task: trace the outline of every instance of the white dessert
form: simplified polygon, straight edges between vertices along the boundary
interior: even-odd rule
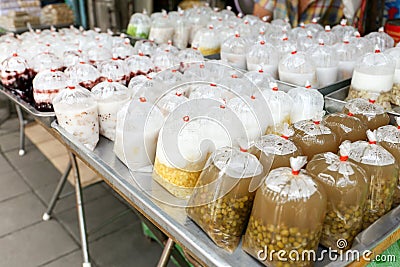
[[[154,40],[155,43],[160,44],[168,43],[169,40],[172,40],[174,33],[174,29],[173,27],[163,28],[165,27],[161,28],[151,27],[149,36],[149,40]]]
[[[356,70],[353,73],[353,75],[351,83],[352,88],[365,91],[381,93],[382,92],[388,92],[392,89],[393,83],[393,74],[378,75],[362,73]]]
[[[55,89],[39,89],[35,88],[33,91],[33,93],[34,99],[36,103],[52,103],[52,99],[58,94],[60,90],[64,88],[64,87],[61,88]]]
[[[319,87],[321,87],[335,83],[337,80],[338,71],[338,67],[334,66],[336,67],[317,67],[316,70]]]
[[[311,83],[312,87],[316,88],[318,85],[316,74],[315,72],[305,73],[296,73],[286,72],[279,70],[279,78],[281,81],[300,86],[304,86],[305,85],[307,81]]]
[[[97,103],[89,104],[78,104],[70,105],[61,103],[53,106],[56,114],[59,125],[65,129],[69,133],[78,139],[81,144],[93,151],[99,139],[99,129]]]
[[[189,41],[190,33],[190,28],[188,27],[180,27],[176,29],[173,36],[173,45],[178,48],[181,49],[186,49]]]
[[[116,101],[112,99],[108,99],[106,100],[98,100],[98,114],[99,118],[100,134],[105,137],[113,141],[115,140],[115,132],[117,121],[117,114],[123,105],[128,102],[128,99],[118,100]]]
[[[353,73],[355,65],[355,61],[339,61],[338,64],[338,73],[337,80],[339,81],[352,78]]]
[[[400,82],[400,69],[395,69],[395,72],[393,78],[393,83],[395,84],[399,84]]]
[[[244,54],[236,54],[224,52],[221,51],[221,60],[228,63],[231,66],[235,68],[240,68],[238,69],[245,70],[246,68],[246,55]]]
[[[250,71],[259,71],[260,67],[266,73],[271,75],[274,79],[278,79],[278,66],[276,65],[265,65],[261,63],[252,63],[248,61],[247,62],[247,69]]]

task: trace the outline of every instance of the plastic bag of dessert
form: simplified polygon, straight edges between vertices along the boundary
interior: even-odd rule
[[[281,81],[286,82],[297,85],[302,86],[308,81],[311,83],[312,87],[317,88],[318,84],[316,73],[316,67],[314,61],[305,53],[294,50],[287,55],[280,61],[278,69],[279,75]]]
[[[126,59],[131,56],[134,55],[135,51],[135,50],[132,46],[129,38],[125,38],[124,41],[113,46],[112,51],[112,52],[118,59],[122,59],[122,60]]]
[[[19,43],[16,38],[15,41],[7,40],[0,43],[0,63],[2,62],[10,56],[14,51],[18,51],[19,47]]]
[[[326,25],[324,31],[321,31],[316,34],[316,40],[322,40],[324,43],[325,44],[330,46],[333,45],[338,42],[339,39],[337,37],[335,33],[331,31],[331,27],[328,25]]]
[[[316,70],[317,78],[319,85],[319,87],[323,87],[334,83],[337,81],[338,65],[338,61],[337,57],[336,52],[331,46],[327,46],[321,38],[318,45],[310,48],[307,52],[310,55],[316,66]]]
[[[208,56],[218,54],[220,53],[221,44],[221,40],[219,39],[218,34],[215,29],[213,25],[210,25],[206,28],[204,28],[197,31],[194,37],[192,42],[192,46],[196,46],[202,54],[204,56]]]
[[[338,140],[340,139],[328,127],[321,123],[323,116],[325,112],[321,111],[316,114],[312,120],[305,120],[294,123],[292,126],[294,130],[294,135],[290,139],[300,148],[304,155],[308,157],[308,159],[312,159],[314,155],[321,153],[328,152],[337,153],[339,145]]]
[[[146,80],[138,83],[136,86],[129,88],[132,98],[139,98],[143,97],[147,99],[145,100],[151,103],[154,103],[160,99],[169,88],[159,81],[155,81],[155,80],[149,77],[146,77]]]
[[[290,157],[296,157],[302,155],[301,150],[291,141],[289,139],[294,133],[293,129],[290,128],[288,124],[285,123],[278,131],[281,133],[277,134],[270,134],[262,136],[254,141],[254,145],[250,148],[249,152],[255,155],[260,161],[263,166],[265,176],[268,175],[269,171],[277,168],[284,167],[290,167]]]
[[[183,75],[178,69],[172,68],[173,69],[168,69],[164,71],[158,73],[153,77],[154,81],[160,82],[164,84],[166,87],[171,88],[180,84],[183,82]]]
[[[380,27],[378,30],[378,32],[372,32],[365,36],[365,38],[367,38],[371,40],[374,45],[377,45],[379,50],[381,51],[385,51],[385,50],[393,47],[394,45],[394,41],[392,37],[386,33],[384,31],[384,27]]]
[[[100,73],[95,67],[91,65],[86,63],[81,59],[79,63],[73,66],[69,67],[65,70],[65,74],[66,74],[69,80],[73,80],[78,82],[80,86],[81,86],[89,90],[90,90],[97,84],[103,80],[103,78]]]
[[[152,22],[150,31],[149,35],[149,39],[154,40],[155,43],[160,44],[167,43],[168,41],[173,39],[174,29],[174,27],[166,12],[165,13],[164,11],[162,16],[157,18]]]
[[[271,44],[263,40],[262,40],[257,43],[249,47],[246,54],[246,63],[248,71],[257,71],[260,69],[260,65],[262,65],[262,69],[269,73],[273,78],[278,79],[278,69],[279,57],[277,49]]]
[[[87,57],[89,61],[89,63],[95,66],[97,66],[101,63],[105,61],[110,60],[112,57],[112,51],[101,44],[99,44],[95,47],[93,47],[87,51]]]
[[[265,100],[271,112],[273,121],[272,125],[269,125],[267,129],[266,134],[274,134],[282,128],[284,124],[291,124],[291,116],[293,105],[293,100],[291,96],[284,92],[279,90],[277,83],[273,82],[269,85],[271,89],[267,89],[262,91],[262,96]]]
[[[173,45],[173,44],[172,40],[168,40],[167,43],[160,44],[155,50],[155,53],[162,51],[165,51],[170,52],[175,56],[179,53],[179,49]]]
[[[376,133],[369,130],[367,132],[369,142],[362,141],[355,142],[351,144],[351,150],[348,157],[364,169],[369,179],[369,192],[364,214],[363,223],[363,229],[366,228],[386,213],[391,210],[393,199],[394,191],[397,185],[398,177],[398,165],[393,155],[381,146],[376,143]]]
[[[313,18],[311,22],[305,25],[306,30],[311,31],[314,37],[318,32],[319,32],[324,30],[323,26],[317,23],[319,18]]]
[[[173,90],[169,92],[162,97],[158,99],[159,100],[155,103],[162,113],[165,118],[182,104],[187,101],[188,101],[188,98],[184,95],[183,91],[180,87],[179,89]]]
[[[214,242],[218,246],[231,253],[235,250],[238,245],[249,218],[255,194],[251,187],[252,183],[259,184],[262,179],[262,175],[263,167],[254,155],[234,148],[224,147],[214,152],[210,157],[205,168],[202,172],[192,196],[189,201],[186,209],[188,216],[200,226]]]
[[[114,153],[131,171],[140,171],[151,172],[155,157],[158,134],[164,120],[160,110],[153,104],[147,101],[146,98],[136,98],[124,105],[117,114],[117,121],[115,131]]]
[[[67,85],[67,79],[66,75],[62,72],[55,69],[45,70],[38,73],[33,80],[33,95],[35,102],[35,108],[40,111],[44,112],[53,111],[53,107],[52,102],[53,98],[60,92],[58,91],[65,89]]]
[[[377,138],[377,142],[384,148],[393,155],[398,164],[400,161],[400,117],[396,117],[396,121],[397,127],[392,125],[383,126],[378,128],[376,132]],[[399,180],[395,189],[393,202],[392,207],[394,208],[400,205],[400,180]]]
[[[342,113],[346,114],[350,114],[353,116],[358,118],[365,123],[370,130],[374,130],[382,126],[386,125],[390,122],[390,118],[383,108],[379,105],[375,103],[376,99],[378,98],[378,94],[370,94],[370,99],[368,100],[361,98],[352,99],[346,103],[344,109],[343,107]]]
[[[196,63],[204,63],[204,58],[203,56],[198,49],[195,46],[191,48],[182,49],[177,55],[180,66],[180,71],[184,72],[189,68],[191,64]]]
[[[360,55],[364,55],[366,53],[370,53],[374,51],[374,45],[370,40],[370,39],[363,37],[361,37],[361,35],[357,30],[355,33],[354,31],[354,36],[350,37],[349,41],[354,45],[355,45]]]
[[[393,78],[393,85],[391,93],[391,103],[395,104],[396,105],[400,105],[400,47],[395,47],[389,49],[385,51],[385,55],[386,54],[392,57],[396,63],[396,65]]]
[[[152,40],[140,40],[136,42],[135,41],[134,49],[138,50],[136,51],[140,51],[144,54],[142,55],[150,56],[152,55],[157,47],[157,44]]]
[[[282,59],[284,58],[296,49],[296,43],[295,41],[288,38],[286,34],[284,36],[275,43],[275,47],[276,47],[279,53],[279,58]]]
[[[352,247],[353,240],[362,229],[364,210],[368,194],[369,182],[369,178],[361,167],[354,163],[348,160],[351,147],[351,141],[344,141],[340,147],[340,156],[329,152],[315,155],[312,160],[308,163],[306,169],[309,174],[323,186],[327,195],[327,214],[324,223],[320,242],[323,246],[339,251],[345,251]],[[346,242],[346,247],[338,246],[338,241],[344,239]]]
[[[78,85],[74,85],[70,81],[66,89],[60,91],[53,100],[53,106],[59,125],[65,129],[68,133],[72,135],[83,145],[88,149],[93,151],[98,143],[99,137],[99,123],[97,103],[94,97],[89,91]]]
[[[289,33],[289,38],[295,40],[299,39],[298,38],[307,36],[307,32],[305,28],[305,24],[302,22],[298,24],[300,25],[292,29]]]
[[[107,79],[106,81],[100,83],[93,87],[91,91],[95,98],[97,102],[99,119],[99,131],[101,135],[113,141],[115,140],[115,131],[117,120],[117,114],[123,105],[129,101],[130,97],[130,91],[124,86],[117,82],[115,82],[111,79]]]
[[[226,96],[228,92],[227,88],[218,85],[214,83],[195,83],[189,88],[190,90],[191,91],[187,92],[189,95],[189,99],[212,99],[216,101],[220,102],[220,104],[225,104],[229,100]],[[210,104],[214,104],[211,101]]]
[[[288,19],[273,19],[270,24],[271,24],[272,28],[276,30],[277,31],[289,31],[291,28],[291,26]]]
[[[1,82],[4,87],[5,88],[11,91],[25,101],[29,103],[33,103],[34,99],[33,98],[32,83],[33,75],[32,71],[29,67],[27,62],[25,58],[21,57],[16,53],[13,53],[11,57],[9,57],[1,63],[1,69],[0,67],[1,75]]]
[[[63,65],[63,61],[54,54],[49,52],[44,52],[38,54],[31,59],[31,63],[30,65],[33,71],[34,75],[41,71],[47,70],[54,69],[61,71],[63,71],[65,67]]]
[[[301,36],[297,38],[296,43],[296,47],[298,51],[302,51],[305,52],[310,48],[315,45],[315,41],[311,32],[312,31],[307,31],[307,35],[305,36]]]
[[[354,68],[356,61],[361,55],[359,51],[354,44],[353,44],[349,42],[349,38],[345,37],[343,41],[338,43],[334,45],[334,49],[336,50],[337,57],[339,61],[338,64],[338,75],[337,79],[340,81],[341,80],[350,79],[352,76]]]
[[[180,49],[184,49],[187,48],[190,36],[190,32],[191,28],[189,23],[184,15],[184,11],[180,9],[178,19],[174,22],[174,29],[173,42],[174,46],[175,46]]]
[[[356,30],[354,27],[350,26],[347,25],[347,19],[343,19],[339,22],[341,23],[336,25],[332,28],[332,32],[336,35],[338,41],[339,40],[343,40],[344,37],[351,37],[354,33]]]
[[[169,50],[165,50],[163,51],[159,51],[153,54],[152,58],[151,58],[155,67],[155,71],[158,72],[163,71],[169,68],[175,67],[177,68],[179,63],[176,56],[171,52]]]
[[[301,156],[290,158],[290,162],[291,168],[285,167],[279,168],[271,171],[262,185],[257,191],[246,232],[244,236],[242,249],[267,266],[284,266],[284,264],[291,266],[312,266],[312,261],[306,257],[293,257],[293,251],[297,251],[297,255],[301,255],[303,251],[316,251],[318,246],[326,213],[327,201],[326,193],[320,184],[315,181],[306,171],[301,169],[306,163],[306,157]],[[283,257],[289,261],[280,261]],[[276,251],[283,252],[278,255]]]
[[[98,69],[99,70],[102,77],[113,80],[113,82],[117,82],[120,83],[125,86],[128,84],[130,76],[129,73],[128,68],[125,62],[125,61],[118,59],[117,55],[113,55],[113,57],[111,60],[103,61],[103,62],[99,64]]]
[[[276,81],[272,76],[271,74],[264,70],[264,65],[260,65],[258,69],[254,71],[250,71],[244,74],[244,79],[249,81],[250,82],[256,87],[255,90],[260,91],[267,89],[271,89],[269,84],[276,82]]]
[[[251,23],[247,20],[242,20],[236,27],[240,35],[246,38],[251,39],[255,38],[258,34],[258,28],[250,24]]]
[[[200,10],[196,9],[191,9],[190,11],[186,10],[185,15],[190,26],[189,44],[192,44],[195,36],[199,30],[206,26],[208,22],[209,16],[202,14],[201,14]]]
[[[234,36],[228,37],[221,45],[221,60],[226,63],[235,68],[242,70],[246,70],[246,53],[247,49],[250,44],[249,39],[240,36],[240,35],[237,31]]]
[[[148,76],[143,75],[139,75],[134,77],[130,80],[128,87],[129,91],[131,92],[131,96],[134,96],[137,92],[142,84],[149,80],[153,79],[148,77]]]
[[[132,78],[139,75],[146,75],[155,70],[155,66],[153,62],[149,57],[144,55],[140,50],[139,53],[140,54],[131,56],[127,59],[125,61],[127,68],[127,72],[129,73],[130,77],[131,78]]]
[[[151,23],[150,17],[148,15],[146,10],[142,10],[144,11],[141,13],[136,13],[131,16],[127,29],[127,34],[131,35],[133,37],[138,38],[142,38],[147,39],[149,35]]]
[[[376,45],[374,53],[368,53],[358,59],[355,66],[347,99],[360,98],[369,99],[371,93],[379,93],[379,96],[375,102],[387,110],[391,110],[391,102],[390,104],[392,85],[393,87],[393,80],[396,63],[392,56],[382,53]]]
[[[312,89],[310,84],[307,81],[305,87],[297,87],[289,90],[288,95],[292,98],[293,102],[291,117],[291,122],[294,123],[299,121],[312,119],[319,112],[323,111],[324,103],[324,99],[322,94],[316,89]]]
[[[366,132],[368,128],[365,122],[356,117],[350,112],[346,114],[340,113],[333,113],[328,115],[323,118],[323,122],[326,126],[332,130],[338,138],[338,142],[341,143],[346,140],[353,142],[367,139]]]
[[[73,51],[75,50],[68,50],[70,51],[65,51],[62,58],[63,60],[63,66],[66,68],[73,66],[77,64],[81,61],[87,62],[88,60],[83,52],[79,50]]]

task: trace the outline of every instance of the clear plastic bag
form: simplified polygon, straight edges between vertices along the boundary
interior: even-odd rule
[[[349,79],[352,77],[354,68],[356,61],[361,55],[359,51],[355,45],[349,42],[349,38],[344,38],[344,41],[338,43],[333,46],[336,51],[336,53],[338,57],[339,62],[338,63],[338,74],[337,79],[338,81],[342,80]]]
[[[295,132],[291,129],[290,129],[288,124],[285,124],[280,131],[282,135],[271,134],[265,135],[260,137],[259,139],[255,140],[254,144],[249,151],[257,157],[260,161],[263,166],[264,171],[266,176],[270,170],[282,167],[290,167],[290,158],[299,156],[302,154],[300,149],[291,141],[289,139]]]
[[[31,66],[35,76],[38,72],[45,70],[55,69],[56,70],[63,71],[64,69],[63,63],[61,59],[56,56],[55,54],[48,52],[45,52],[38,54],[32,58],[31,62]]]
[[[259,185],[262,179],[262,166],[254,155],[231,148],[221,148],[213,153],[207,163],[205,168],[202,172],[192,196],[189,201],[186,209],[188,216],[198,224],[216,244],[231,253],[235,250],[238,245],[248,220],[252,208],[255,191],[252,187],[252,184]]]
[[[289,90],[288,95],[292,98],[293,102],[291,117],[291,122],[295,123],[299,121],[312,119],[319,112],[323,111],[324,103],[324,99],[322,94],[318,90],[310,88],[312,87],[307,82],[306,87],[299,87]]]
[[[338,138],[328,127],[321,123],[324,112],[323,111],[318,114],[311,120],[305,120],[294,123],[292,126],[294,130],[294,135],[290,139],[300,148],[303,153],[303,155],[307,156],[310,161],[313,156],[320,153],[329,152],[336,153],[339,147]]]
[[[150,30],[151,22],[150,17],[148,16],[146,11],[145,10],[141,13],[136,13],[131,16],[128,26],[127,30],[127,34],[131,35],[132,37],[141,38],[148,38]]]
[[[66,89],[60,91],[53,100],[53,105],[59,125],[76,138],[83,145],[90,150],[94,150],[99,138],[99,124],[97,102],[91,93],[87,90],[78,85],[68,85]]]
[[[160,44],[167,43],[168,41],[173,39],[174,30],[174,26],[165,11],[162,16],[155,19],[152,23],[149,35],[149,39],[154,41],[155,43]]]
[[[258,71],[261,67],[265,72],[270,74],[273,78],[278,79],[278,69],[279,57],[277,49],[271,44],[267,43],[263,40],[261,41],[249,47],[246,54],[246,59],[247,69],[250,71]]]
[[[359,98],[353,99],[347,102],[344,107],[342,113],[346,114],[350,114],[353,116],[358,118],[365,123],[370,130],[374,130],[380,127],[386,125],[390,122],[390,118],[383,108],[379,105],[375,104],[376,96],[372,96],[369,100]]]
[[[128,84],[130,75],[128,75],[127,65],[126,65],[125,61],[121,60],[120,60],[115,54],[111,60],[109,60],[105,61],[100,64],[99,63],[98,69],[100,72],[102,77],[113,80],[113,82],[117,82],[120,83],[125,86]]]
[[[227,39],[221,44],[221,60],[228,63],[231,66],[242,70],[246,70],[246,53],[248,46],[250,43],[248,39],[240,36],[240,35],[237,31],[234,36],[231,36]]]
[[[347,99],[360,98],[364,98],[369,99],[370,93],[380,93],[376,103],[380,105],[387,110],[391,110],[390,97],[391,99],[391,92],[393,85],[394,72],[396,63],[391,56],[381,52],[376,45],[374,53],[368,53],[358,59],[355,66]]]
[[[327,213],[323,228],[320,243],[324,246],[339,251],[345,251],[352,247],[353,240],[362,229],[364,209],[368,194],[369,180],[364,170],[359,166],[347,160],[351,149],[350,141],[344,141],[340,147],[340,156],[330,152],[316,155],[313,158],[307,165],[306,171],[323,186],[327,195]],[[347,245],[344,247],[338,247],[338,241],[344,239]]]
[[[316,40],[320,41],[321,39],[323,42],[323,43],[329,46],[333,45],[338,42],[338,39],[335,33],[331,31],[331,29],[329,25],[326,25],[324,31],[321,31],[316,34]]]
[[[366,228],[386,213],[391,210],[393,200],[393,196],[398,180],[398,173],[399,175],[398,165],[394,157],[385,149],[376,143],[377,140],[375,132],[368,130],[367,135],[370,142],[360,141],[352,143],[349,158],[364,169],[369,179],[369,192],[364,214],[363,223],[363,229]]]
[[[389,125],[380,127],[376,130],[377,141],[380,145],[393,155],[399,165],[400,161],[400,117],[396,117],[396,122],[398,126]],[[394,208],[400,205],[400,180],[399,180],[395,189],[394,197],[392,207]]]
[[[119,159],[132,171],[142,171],[151,172],[151,168],[154,163],[158,134],[164,120],[163,116],[158,108],[144,98],[136,98],[124,105],[117,114],[117,121],[115,133],[114,152]]]
[[[90,64],[94,65],[92,66],[97,66],[101,63],[105,61],[110,60],[112,57],[112,50],[106,47],[102,45],[104,44],[98,44],[97,46],[93,47],[87,51],[87,56]]]
[[[312,266],[312,262],[300,257],[296,260],[293,260],[293,251],[297,251],[300,256],[303,251],[316,251],[319,242],[326,213],[327,199],[326,194],[321,185],[316,182],[306,171],[301,169],[306,163],[306,157],[301,156],[299,157],[290,159],[291,168],[284,167],[272,170],[256,193],[253,207],[243,242],[242,249],[267,266]],[[288,261],[280,261],[277,254],[287,260]],[[275,253],[282,250],[284,253]]]
[[[63,72],[57,71],[54,69],[50,70],[45,70],[38,73],[33,80],[33,94],[35,101],[35,108],[41,111],[45,112],[49,111],[53,111],[53,107],[52,102],[53,98],[60,92],[58,91],[65,89],[67,85],[67,78]]]
[[[276,83],[270,83],[271,90],[262,90],[262,95],[268,105],[272,115],[273,124],[268,126],[266,134],[272,134],[276,133],[282,128],[285,123],[290,124],[291,122],[291,116],[293,105],[293,98],[286,93],[282,91],[278,90],[278,87]]]
[[[16,53],[13,53],[13,55],[5,60],[1,64],[1,83],[6,89],[10,90],[15,94],[19,96],[24,100],[29,103],[33,103],[34,99],[33,98],[32,82],[33,76],[33,71],[29,67],[27,62],[25,58],[21,57]]]
[[[123,105],[128,102],[131,95],[130,94],[129,89],[117,82],[113,82],[113,81],[109,79],[96,85],[91,91],[95,98],[97,102],[99,119],[99,130],[101,135],[107,138],[112,141],[116,140],[115,139],[115,130],[117,122],[117,114]]]
[[[370,39],[373,43],[374,45],[378,45],[379,50],[381,51],[385,51],[385,50],[393,47],[394,45],[394,41],[392,37],[386,33],[384,31],[384,27],[380,27],[378,30],[378,32],[372,32],[364,37]]]
[[[184,13],[181,9],[178,13],[180,14],[175,22],[175,26],[173,38],[173,45],[180,49],[184,49],[187,48],[190,36],[190,32],[191,28],[184,15]]]
[[[338,113],[334,113],[328,115],[323,118],[323,122],[326,126],[332,130],[338,138],[338,142],[341,143],[346,140],[353,142],[367,139],[366,132],[368,129],[367,125],[363,121],[358,118],[353,116],[351,113],[347,114]]]
[[[396,65],[393,78],[393,86],[391,92],[391,103],[399,106],[400,104],[400,47],[395,47],[389,49],[385,51],[385,54],[392,56],[396,63]]]
[[[209,25],[208,28],[205,28],[201,30],[197,31],[192,42],[192,46],[196,46],[202,54],[203,56],[207,56],[211,55],[218,54],[220,53],[221,45],[221,39],[220,41],[218,37],[216,31],[212,25]]]
[[[89,90],[90,90],[97,84],[104,80],[100,73],[96,68],[91,65],[84,62],[85,61],[80,61],[80,63],[76,65],[69,67],[65,70],[65,73],[70,80],[76,81],[80,84],[79,85]]]
[[[279,75],[281,81],[286,82],[297,85],[303,86],[308,80],[315,89],[318,85],[316,73],[316,68],[315,64],[310,57],[306,54],[302,52],[298,52],[294,50],[289,54],[284,57],[280,62],[278,67]]]
[[[132,78],[139,75],[146,75],[154,71],[155,70],[155,66],[152,60],[141,52],[140,51],[138,55],[134,55],[125,60],[127,68],[127,72],[129,73],[130,77],[131,78]]]
[[[336,35],[338,41],[339,40],[343,40],[343,38],[352,36],[356,30],[354,27],[350,26],[347,25],[347,21],[346,19],[342,19],[341,22],[332,28],[332,32]]]

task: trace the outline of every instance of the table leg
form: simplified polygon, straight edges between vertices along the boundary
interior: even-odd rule
[[[61,192],[64,187],[65,184],[72,168],[72,164],[71,161],[70,161],[65,171],[60,179],[54,192],[50,202],[49,201],[48,207],[42,218],[44,221],[48,221],[51,217],[51,215],[56,203],[58,200]]]
[[[73,153],[69,153],[72,166],[74,173],[75,182],[76,204],[78,216],[79,229],[80,231],[81,243],[83,258],[83,267],[90,267],[91,265],[90,261],[89,260],[89,256],[87,236],[85,217],[83,202],[82,193],[81,183],[80,178],[79,169],[77,164],[76,157]]]
[[[159,261],[157,265],[157,267],[163,267],[167,266],[168,263],[170,258],[171,253],[174,247],[174,241],[170,238],[169,237],[164,248],[161,256]]]
[[[22,111],[20,106],[16,104],[15,106],[19,121],[20,129],[20,141],[19,156],[23,156],[25,153],[25,131],[24,133],[25,127],[25,123]]]

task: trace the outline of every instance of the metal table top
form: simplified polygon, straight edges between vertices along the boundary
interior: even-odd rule
[[[134,173],[134,179],[128,169],[113,153],[113,142],[101,137],[96,149],[92,152],[75,141],[73,137],[69,134],[54,121],[51,125],[58,133],[67,146],[80,158],[84,161],[96,171],[118,192],[151,221],[179,244],[190,251],[196,259],[207,266],[264,266],[242,250],[241,245],[231,254],[216,246],[206,234],[192,221],[187,217],[185,209],[164,204],[151,197],[153,195],[161,195],[169,194],[166,190],[153,180],[150,173]],[[395,232],[399,230],[400,212],[400,206],[383,217],[369,228],[358,235],[353,245],[353,249],[361,251],[368,249],[372,249]],[[323,260],[315,263],[315,267],[324,266],[345,266],[351,262],[326,258]],[[321,253],[321,246],[317,255]]]

